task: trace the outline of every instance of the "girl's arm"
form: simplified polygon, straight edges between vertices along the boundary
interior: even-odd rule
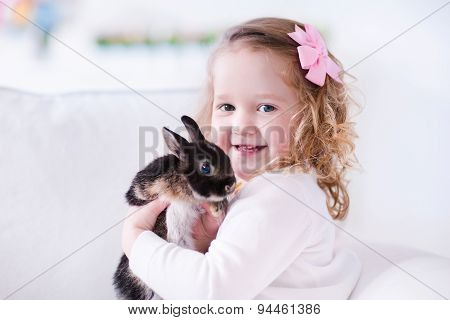
[[[215,238],[206,254],[183,248],[168,242],[149,231],[141,232],[133,245],[129,256],[131,270],[160,295],[163,299],[252,299],[281,274],[298,256],[308,244],[311,233],[311,221],[309,209],[292,197],[303,197],[304,191],[288,177],[272,176],[269,181],[261,177],[251,180],[241,192],[240,198],[231,207]],[[287,194],[283,189],[290,190]],[[305,201],[304,197],[299,200]]]

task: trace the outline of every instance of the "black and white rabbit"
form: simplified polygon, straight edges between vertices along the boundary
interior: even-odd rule
[[[236,179],[229,158],[220,147],[206,140],[196,122],[188,116],[183,116],[181,119],[188,132],[191,142],[189,142],[181,136],[165,127],[163,129],[163,135],[165,142],[172,153],[155,159],[136,175],[126,195],[126,199],[129,204],[135,206],[142,206],[157,198],[168,200],[170,204],[157,218],[153,232],[162,238],[186,248],[195,249],[191,233],[194,221],[202,214],[200,203],[209,202],[212,214],[216,216],[227,213],[228,197],[236,187]],[[145,300],[162,298],[129,270],[129,262],[127,256],[123,254],[113,278],[117,297],[122,299]]]

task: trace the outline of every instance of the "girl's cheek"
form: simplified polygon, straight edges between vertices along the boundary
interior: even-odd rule
[[[230,132],[232,132],[225,127],[223,126],[214,125],[213,123],[211,130],[213,131],[211,132],[212,142],[213,142],[221,148],[224,152],[228,154],[228,152],[231,146],[230,141]]]
[[[230,138],[230,130],[229,130],[226,128],[222,127],[216,130],[218,130],[218,141],[217,145],[224,150],[224,151],[227,155],[231,147]]]
[[[263,135],[265,140],[270,150],[270,156],[272,160],[275,157],[283,154],[288,152],[289,141],[288,140],[288,133],[284,127],[278,126],[267,127]]]
[[[231,146],[230,141],[231,127],[229,126],[228,125],[226,120],[221,117],[215,117],[213,112],[213,114],[211,123],[212,135],[210,136],[214,137],[213,142],[221,148],[227,155]]]

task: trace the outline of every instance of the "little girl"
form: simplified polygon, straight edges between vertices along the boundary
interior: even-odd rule
[[[336,247],[334,219],[344,219],[349,207],[349,199],[343,177],[345,170],[351,166],[350,158],[354,149],[352,123],[348,122],[349,100],[346,87],[341,80],[340,63],[328,52],[321,36],[314,27],[286,19],[272,18],[259,18],[231,28],[227,31],[209,60],[206,100],[197,118],[201,128],[209,125],[212,130],[207,138],[221,147],[230,157],[235,174],[244,184],[220,224],[209,213],[194,226],[193,233],[198,251],[182,248],[157,236],[151,231],[158,215],[169,204],[156,199],[125,220],[123,231],[123,250],[130,260],[130,269],[164,299],[347,299],[357,282],[361,271],[361,262],[351,250]]]

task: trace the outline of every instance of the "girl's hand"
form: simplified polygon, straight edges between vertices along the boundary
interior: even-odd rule
[[[127,217],[124,221],[122,232],[122,247],[125,254],[129,257],[133,243],[142,232],[148,230],[152,231],[154,227],[158,215],[170,204],[159,199],[157,199],[152,201],[146,205],[141,207],[135,206],[130,206],[127,215]]]
[[[211,242],[215,239],[218,231],[219,227],[223,220],[223,218],[217,218],[212,215],[210,211],[208,203],[205,203],[202,205],[206,212],[205,214],[201,215],[199,219],[197,219],[193,226],[192,235],[194,239],[194,243],[196,250],[203,253],[207,252]]]

